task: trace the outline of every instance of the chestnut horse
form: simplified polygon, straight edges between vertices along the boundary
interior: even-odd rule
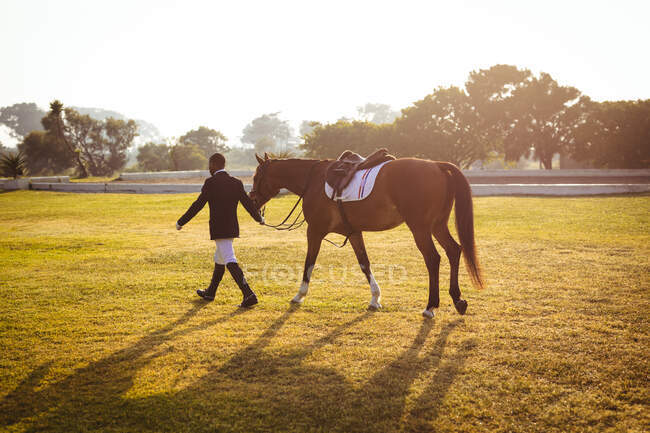
[[[301,287],[292,302],[301,303],[307,294],[312,271],[323,240],[328,233],[348,235],[361,269],[369,282],[372,296],[368,309],[379,309],[381,292],[372,272],[364,244],[362,231],[381,231],[393,228],[405,222],[413,234],[415,242],[423,257],[429,274],[429,298],[423,316],[434,317],[433,309],[439,307],[439,266],[441,258],[433,243],[432,234],[443,248],[450,262],[450,295],[458,312],[464,315],[468,303],[462,299],[458,281],[459,263],[462,250],[468,272],[475,287],[484,287],[476,254],[473,221],[473,206],[470,185],[462,173],[454,164],[411,158],[398,159],[385,164],[379,172],[371,194],[363,200],[342,203],[347,223],[335,202],[327,197],[324,190],[326,170],[332,161],[301,159],[271,159],[266,153],[263,159],[256,155],[259,164],[254,175],[254,183],[250,196],[259,209],[284,188],[303,198],[303,214],[308,225],[307,234],[308,245]],[[448,229],[448,221],[454,201],[456,226],[461,245],[454,240]],[[350,226],[355,231],[350,234]]]

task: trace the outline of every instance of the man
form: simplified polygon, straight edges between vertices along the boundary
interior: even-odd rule
[[[213,301],[219,284],[227,267],[242,292],[243,300],[239,307],[251,307],[258,303],[258,299],[245,280],[243,272],[239,266],[233,250],[233,239],[239,236],[239,226],[237,216],[237,208],[239,201],[252,217],[262,225],[264,220],[245,191],[243,184],[240,180],[230,176],[224,169],[225,165],[225,157],[219,153],[214,153],[209,160],[209,170],[212,176],[206,180],[199,196],[184,215],[175,224],[178,231],[187,223],[208,203],[210,208],[210,219],[209,223],[211,239],[216,242],[216,250],[214,256],[215,265],[211,282],[207,290],[197,290],[197,294],[205,300]]]

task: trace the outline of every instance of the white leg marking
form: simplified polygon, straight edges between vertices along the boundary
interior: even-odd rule
[[[307,269],[307,281],[303,280],[300,287],[298,292],[292,300],[291,302],[296,303],[302,303],[304,299],[308,292],[309,282],[313,270],[314,264]]]
[[[380,309],[381,307],[380,301],[381,297],[381,292],[380,288],[375,279],[373,274],[370,272],[369,278],[371,293],[372,296],[369,307],[371,309]]]
[[[434,318],[434,314],[433,309],[429,310],[427,310],[425,309],[422,313],[422,315],[426,318],[430,319]]]

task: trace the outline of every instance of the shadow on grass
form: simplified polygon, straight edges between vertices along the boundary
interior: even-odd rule
[[[342,375],[338,369],[318,364],[318,350],[347,350],[336,345],[336,340],[373,315],[367,311],[336,327],[310,344],[265,350],[297,309],[291,308],[274,321],[254,342],[241,350],[224,364],[215,366],[193,384],[179,391],[138,398],[124,398],[139,370],[166,352],[154,350],[161,344],[175,338],[228,320],[241,310],[198,326],[174,330],[187,322],[203,305],[196,304],[182,317],[130,346],[77,371],[62,381],[38,391],[35,387],[47,373],[48,365],[41,366],[0,403],[0,426],[11,426],[23,420],[28,431],[48,430],[69,431],[103,430],[120,431],[306,431],[393,431],[401,428],[425,430],[439,414],[438,408],[473,346],[466,342],[441,365],[448,338],[461,319],[444,325],[432,344],[424,346],[434,326],[434,321],[423,321],[414,340],[403,353],[359,385]],[[436,370],[424,392],[407,409],[408,392],[416,379]]]
[[[86,407],[90,410],[101,410],[100,406],[93,409],[87,406],[95,404],[101,405],[107,403],[99,400],[99,395],[117,399],[133,385],[132,381],[137,371],[155,358],[161,356],[164,352],[154,352],[158,346],[177,337],[226,320],[244,311],[237,310],[226,316],[196,327],[176,330],[176,328],[185,324],[202,308],[207,304],[202,301],[194,301],[190,309],[175,321],[143,338],[134,344],[76,371],[61,381],[41,389],[37,388],[41,379],[46,376],[52,363],[48,362],[38,367],[13,391],[0,402],[0,426],[9,426],[23,419],[33,417],[44,412],[50,412],[54,408],[63,406]],[[75,419],[60,421],[69,422],[75,427]]]

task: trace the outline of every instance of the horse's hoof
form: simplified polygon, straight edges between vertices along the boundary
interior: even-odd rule
[[[468,302],[462,299],[461,299],[454,303],[454,304],[457,311],[460,315],[464,315],[467,309],[468,304],[466,303]]]
[[[299,298],[295,297],[290,300],[291,304],[302,304],[304,300],[304,298]]]
[[[378,311],[382,308],[381,304],[369,304],[368,309],[370,311]]]
[[[430,319],[432,319],[434,318],[434,314],[433,311],[428,310],[424,310],[422,313],[423,317]]]

